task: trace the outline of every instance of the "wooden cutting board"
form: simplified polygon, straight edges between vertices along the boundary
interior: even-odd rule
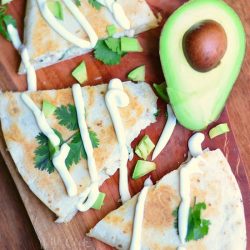
[[[29,216],[43,248],[48,249],[111,249],[111,248],[95,240],[85,237],[85,233],[109,212],[116,208],[120,205],[119,201],[118,186],[118,175],[117,173],[102,185],[101,190],[107,194],[104,205],[101,211],[89,211],[86,213],[78,213],[70,223],[66,224],[58,224],[54,223],[55,217],[31,192],[17,172],[14,164],[7,150],[2,134],[0,132],[0,150],[15,182]],[[144,49],[144,53],[132,53],[125,56],[120,65],[109,67],[102,64],[94,59],[92,54],[85,55],[66,62],[61,63],[38,71],[38,89],[47,89],[60,88],[71,86],[74,80],[71,76],[72,71],[83,59],[87,64],[89,79],[90,80],[86,83],[90,85],[107,82],[112,78],[117,77],[126,80],[127,73],[136,67],[145,64],[147,73],[146,80],[151,84],[155,82],[159,83],[164,80],[161,70],[158,54],[158,45],[160,32],[159,28],[140,35],[139,39]],[[249,187],[244,167],[240,158],[233,133],[231,132],[212,140],[207,137],[204,146],[213,149],[219,148],[223,151],[230,163],[241,189],[243,196],[245,208],[248,234],[250,231],[250,216],[249,212],[250,206]],[[152,173],[152,178],[154,182],[158,180],[164,175],[172,170],[176,169],[185,158],[187,153],[187,141],[191,134],[191,132],[178,125],[169,143],[156,161],[158,170]],[[21,91],[26,90],[26,83],[25,76],[18,76],[16,73],[20,60],[16,52],[10,43],[1,39],[0,44],[1,51],[0,56],[0,69],[1,77],[0,88],[3,90]],[[163,102],[159,101],[159,107],[161,111],[156,123],[144,130],[141,134],[132,144],[134,147],[143,135],[147,134],[156,142],[159,137],[164,125],[166,118],[165,119],[166,106]],[[165,19],[175,9],[185,1],[167,1],[149,0],[150,3],[155,13],[160,11]],[[18,21],[18,29],[22,35],[25,4],[25,1],[19,0],[10,4],[10,11]],[[134,194],[141,190],[145,177],[137,181],[129,180],[131,193]],[[227,110],[225,110],[220,118],[215,124],[223,122],[229,122],[228,117]],[[137,158],[136,157],[128,164],[129,172],[130,177]],[[250,246],[250,235],[248,235],[248,248]]]

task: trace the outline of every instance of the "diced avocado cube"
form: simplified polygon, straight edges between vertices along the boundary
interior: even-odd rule
[[[124,52],[142,52],[143,50],[137,38],[123,37],[121,39],[121,50]]]
[[[113,25],[108,25],[106,28],[108,35],[108,36],[112,37],[116,32],[116,26],[112,24]]]
[[[137,68],[136,68],[128,74],[128,79],[129,79],[136,82],[145,81],[145,65],[143,65],[141,66]]]
[[[135,152],[136,154],[143,159],[146,160],[149,155],[155,147],[154,143],[151,140],[148,135],[145,135],[141,140],[137,146],[136,145]]]
[[[212,139],[218,136],[226,133],[230,131],[230,130],[227,123],[223,123],[221,124],[220,124],[210,130],[209,133],[210,138]]]
[[[1,4],[3,5],[11,2],[13,0],[1,0]]]
[[[100,192],[98,197],[96,201],[92,207],[92,208],[96,210],[100,210],[104,203],[104,198],[105,200],[106,194],[101,192]]]
[[[42,110],[43,114],[44,112],[45,117],[47,117],[53,114],[56,109],[56,105],[55,107],[53,104],[46,100],[43,101]]]
[[[136,180],[156,169],[156,164],[153,162],[146,161],[140,160],[138,160],[135,167],[132,177],[135,181]]]
[[[88,79],[86,65],[84,61],[81,64],[76,67],[72,73],[72,76],[81,84],[83,83]]]
[[[170,101],[169,100],[168,93],[167,95],[166,83],[164,82],[160,84],[153,84],[153,86],[158,96],[164,100],[166,102]]]
[[[49,1],[47,4],[49,9],[56,18],[60,20],[63,20],[64,16],[63,14],[63,10],[62,3],[59,1]]]

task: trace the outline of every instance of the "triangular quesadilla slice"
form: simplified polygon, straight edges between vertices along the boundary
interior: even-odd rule
[[[37,69],[48,66],[67,59],[89,52],[91,49],[86,49],[75,46],[57,33],[53,29],[47,22],[42,15],[38,7],[38,1],[28,0],[27,2],[25,24],[24,39],[24,43],[28,50],[32,64]],[[107,37],[107,32],[106,30],[108,25],[115,25],[119,36],[129,35],[131,33],[138,34],[149,29],[157,27],[157,20],[146,1],[144,0],[119,0],[117,1],[123,9],[130,23],[131,27],[130,32],[121,28],[110,11],[107,7],[102,7],[99,9],[94,8],[90,3],[91,1],[83,0],[79,9],[88,21],[92,27],[99,39]],[[63,20],[55,20],[61,24],[69,32],[82,39],[89,40],[88,35],[73,16],[71,12],[67,8],[61,0],[63,12]],[[18,72],[24,73],[25,69],[22,64]]]
[[[63,182],[52,163],[47,136],[43,135],[39,129],[33,114],[25,104],[21,98],[21,93],[6,92],[0,96],[0,104],[1,108],[0,112],[2,131],[9,151],[16,165],[19,172],[34,194],[45,204],[59,217],[58,221],[61,222],[69,221],[77,211],[76,205],[79,201],[79,194],[83,192],[90,183],[89,173],[87,167],[86,156],[80,136],[79,131],[74,103],[72,95],[72,91],[69,87],[68,89],[31,92],[26,93],[41,110],[43,101],[48,101],[56,108],[53,114],[49,115],[46,119],[51,127],[61,139],[61,142],[67,142],[70,147],[70,153],[66,160],[66,164],[73,179],[77,183],[78,195],[74,197],[68,196]],[[105,96],[108,84],[103,84],[96,86],[90,86],[82,88],[84,102],[86,109],[86,119],[94,151],[94,155],[100,179],[99,186],[110,176],[114,174],[120,164],[119,146],[116,137],[111,119],[105,103]],[[120,109],[122,121],[124,125],[127,141],[127,146],[130,147],[131,142],[139,135],[140,131],[156,120],[154,115],[157,110],[156,102],[157,98],[148,84],[144,83],[135,84],[131,82],[125,82],[123,86],[130,99],[130,104],[126,107]]]
[[[205,152],[197,158],[199,169],[203,172],[191,175],[191,206],[202,207],[201,212],[202,222],[199,224],[199,213],[192,214],[195,219],[188,223],[189,230],[193,230],[193,236],[200,239],[195,241],[192,237],[192,231],[188,231],[188,241],[184,249],[195,250],[207,249],[220,250],[242,250],[246,249],[246,235],[244,211],[241,193],[236,180],[226,159],[220,150]],[[181,244],[177,231],[177,211],[180,204],[180,170],[175,170],[164,177],[154,186],[150,187],[145,202],[143,223],[142,230],[141,249],[150,249],[154,250],[167,249],[177,249]],[[129,249],[130,245],[136,204],[138,199],[138,194],[122,206],[109,214],[90,231],[89,235],[118,249]],[[205,232],[208,227],[208,233]],[[182,167],[188,163],[184,163]]]

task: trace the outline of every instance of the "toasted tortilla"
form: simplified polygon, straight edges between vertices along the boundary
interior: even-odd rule
[[[210,220],[211,223],[208,234],[200,240],[196,241],[188,241],[186,249],[193,250],[213,249],[214,250],[246,250],[246,232],[244,212],[242,198],[237,182],[226,159],[220,150],[205,152],[197,158],[202,174],[194,174],[191,179],[191,194],[193,198],[196,197],[196,202],[205,202],[207,206],[206,210],[202,210],[202,218]],[[174,225],[175,218],[172,212],[180,205],[179,182],[179,170],[175,170],[164,177],[154,186],[150,188],[146,201],[142,233],[142,249],[152,249],[157,250],[164,249],[175,250],[181,244]],[[138,195],[136,195],[121,207],[109,214],[90,231],[89,235],[118,249],[129,249],[131,237],[134,213]]]
[[[89,50],[82,49],[73,45],[69,42],[65,40],[57,33],[53,30],[42,16],[41,14],[36,0],[28,0],[26,8],[25,28],[24,33],[24,43],[28,50],[32,64],[33,64],[36,70],[74,57],[89,52]],[[135,35],[145,31],[157,27],[157,20],[150,8],[145,0],[118,0],[125,12],[131,24],[131,29],[135,31]],[[81,3],[80,9],[95,30],[99,38],[103,38],[107,37],[106,29],[107,25],[114,24],[117,28],[117,32],[120,37],[126,34],[126,33],[116,22],[112,15],[107,8],[103,7],[99,10],[92,7],[87,0]],[[64,20],[58,20],[66,29],[80,38],[89,40],[88,36],[63,3]],[[19,70],[19,73],[26,73],[22,63]]]
[[[9,151],[16,165],[18,171],[35,195],[59,217],[58,222],[65,222],[70,220],[77,211],[76,206],[79,200],[79,194],[84,191],[89,184],[90,180],[86,160],[82,159],[78,164],[73,164],[69,170],[78,187],[78,196],[74,197],[69,197],[66,192],[64,184],[56,171],[50,174],[46,171],[43,171],[36,168],[34,163],[35,151],[38,146],[38,142],[35,138],[40,132],[33,114],[27,106],[23,103],[20,93],[7,92],[0,96],[0,115],[3,134]],[[99,147],[94,149],[94,155],[100,178],[100,185],[118,170],[120,160],[119,147],[109,113],[106,106],[104,97],[107,90],[107,84],[97,86],[83,87],[82,90],[86,107],[86,118],[87,124],[90,130],[95,132],[100,142]],[[121,116],[125,129],[127,141],[127,146],[130,147],[131,142],[139,135],[140,131],[156,120],[154,115],[157,110],[156,102],[157,98],[148,84],[144,83],[135,84],[131,82],[125,82],[124,88],[128,95],[131,103],[125,108],[120,109]],[[66,89],[42,91],[27,93],[40,109],[44,99],[58,107],[62,105],[74,104],[71,88]],[[54,114],[47,118],[51,127],[58,130],[62,134],[64,141],[75,133],[60,125]]]

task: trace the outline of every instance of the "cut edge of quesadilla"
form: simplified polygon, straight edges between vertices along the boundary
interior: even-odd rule
[[[71,44],[55,32],[46,22],[41,15],[36,1],[27,0],[26,11],[24,35],[24,43],[28,50],[31,60],[31,62],[36,70],[42,68],[82,55],[91,51],[90,49],[83,49]],[[133,30],[136,35],[148,30],[158,27],[158,21],[149,6],[145,0],[127,1],[119,0],[119,2],[124,9],[132,25],[131,30]],[[98,35],[99,39],[107,38],[106,27],[111,24],[115,24],[117,27],[117,33],[116,35],[121,37],[127,35],[128,32],[119,27],[112,15],[109,13],[108,9],[104,7],[100,10],[95,10],[86,0],[80,7],[81,12],[86,15],[87,18]],[[63,4],[65,21],[58,21],[74,34],[80,37],[86,37],[86,34],[76,20],[69,17],[69,12]],[[19,74],[24,74],[26,71],[24,66],[21,62],[19,69]]]
[[[66,222],[72,219],[77,211],[76,204],[80,200],[79,195],[75,197],[69,197],[66,192],[62,181],[56,170],[50,174],[46,171],[35,168],[34,161],[34,153],[38,148],[39,144],[35,137],[39,136],[39,130],[32,113],[21,100],[20,93],[15,93],[8,92],[1,94],[0,101],[1,107],[0,114],[2,129],[7,147],[17,167],[18,171],[35,195],[60,218],[56,222]],[[88,125],[96,134],[100,143],[99,147],[94,149],[94,154],[97,163],[100,178],[99,185],[115,173],[119,166],[119,149],[111,120],[105,104],[104,97],[107,87],[107,83],[102,85],[83,87],[82,89],[84,98],[86,102],[86,117]],[[131,82],[125,82],[123,85],[131,101],[128,107],[121,109],[121,113],[127,135],[127,146],[130,147],[131,142],[139,135],[140,131],[156,120],[154,115],[157,109],[156,103],[157,98],[148,84],[144,83],[135,84]],[[36,104],[41,107],[41,103],[45,98],[56,106],[72,104],[72,96],[71,89],[40,91],[32,93],[27,92]],[[89,185],[89,177],[85,160],[82,157],[79,162],[71,166],[69,171],[76,182],[80,193]],[[72,135],[72,132],[65,127],[59,124],[53,115],[49,121],[53,129],[57,129],[63,137]]]
[[[237,249],[241,250],[246,249],[246,229],[243,202],[240,190],[236,180],[226,159],[221,151],[218,149],[214,151],[207,151],[197,158],[199,162],[199,169],[204,172],[200,174],[194,174],[191,178],[191,194],[194,201],[194,205],[198,203],[206,203],[206,209],[202,211],[202,216],[210,222],[208,233],[205,237],[199,240],[192,240],[187,242],[186,249],[194,250],[207,249],[211,249],[211,241],[215,250],[232,250]],[[181,244],[175,227],[176,219],[176,212],[181,200],[179,192],[179,170],[187,164],[185,162],[180,168],[166,175],[154,186],[149,190],[145,205],[142,233],[141,249],[177,249]],[[118,249],[129,249],[131,242],[133,223],[138,194],[118,209],[111,212],[92,229],[87,235],[103,242]]]

